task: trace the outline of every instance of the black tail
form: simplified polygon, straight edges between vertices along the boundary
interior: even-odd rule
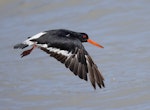
[[[16,44],[14,47],[14,49],[19,49],[17,48],[23,49],[29,45],[25,44],[19,43],[21,44]]]

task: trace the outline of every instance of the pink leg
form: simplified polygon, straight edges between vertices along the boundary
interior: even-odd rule
[[[21,55],[21,57],[22,57],[26,56],[30,54],[35,47],[36,49],[36,45],[33,45],[33,47],[31,49],[23,51]]]

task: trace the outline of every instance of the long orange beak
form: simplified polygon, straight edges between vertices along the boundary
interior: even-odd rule
[[[86,41],[98,47],[103,48],[104,48],[104,47],[94,41],[90,39],[89,39]]]

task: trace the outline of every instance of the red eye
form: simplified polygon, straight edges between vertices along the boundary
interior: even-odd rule
[[[85,35],[83,35],[82,38],[84,38],[84,39],[88,37]]]

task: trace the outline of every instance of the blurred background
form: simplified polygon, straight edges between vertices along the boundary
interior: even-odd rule
[[[150,0],[106,0],[108,1],[100,0],[48,0],[1,0],[0,3],[0,52],[0,109],[3,110],[54,110],[77,110],[75,109],[84,110],[98,110],[102,109],[107,110],[150,110],[150,104],[150,51]],[[105,79],[106,88],[94,90],[89,81],[86,82],[78,78],[63,65],[40,50],[36,49],[28,56],[20,59],[21,50],[14,50],[12,46],[23,41],[28,37],[43,31],[53,29],[57,29],[59,28],[69,29],[75,31],[84,32],[88,34],[90,38],[104,46],[104,49],[100,49],[87,43],[83,44],[101,71]]]

